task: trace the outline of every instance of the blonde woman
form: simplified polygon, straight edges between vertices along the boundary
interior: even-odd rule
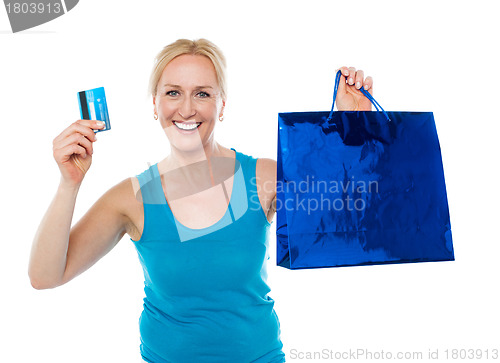
[[[136,176],[121,181],[102,195],[81,219],[71,228],[72,217],[80,185],[91,164],[93,154],[94,130],[101,127],[97,121],[78,120],[61,132],[53,141],[53,154],[61,173],[60,183],[55,196],[40,225],[33,243],[29,267],[30,283],[37,289],[49,289],[65,284],[89,268],[113,248],[127,232],[135,246],[144,271],[145,285],[144,309],[140,317],[141,355],[146,362],[247,362],[276,363],[285,361],[280,334],[280,325],[267,283],[268,233],[275,211],[276,179],[276,163],[273,159],[255,158],[219,144],[214,135],[216,124],[223,121],[226,97],[225,57],[214,44],[204,39],[194,41],[181,39],[164,48],[158,55],[150,79],[150,90],[154,107],[154,115],[166,133],[171,150],[167,157]],[[361,86],[371,90],[372,80],[353,68],[344,68],[345,81],[340,86],[337,107],[344,110],[370,110],[370,103],[358,90]]]

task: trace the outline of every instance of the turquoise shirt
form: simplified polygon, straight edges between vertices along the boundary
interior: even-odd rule
[[[271,291],[267,283],[268,238],[270,225],[258,199],[255,175],[257,159],[231,149],[236,153],[234,179],[229,205],[224,216],[212,226],[200,229],[191,229],[178,222],[167,205],[156,163],[137,176],[140,183],[144,209],[144,229],[140,240],[134,242],[144,272],[145,288],[144,308],[139,320],[142,358],[147,362],[162,363],[226,362],[237,363],[253,362],[264,363],[286,362],[280,335],[280,323],[274,308],[274,300],[267,294]]]

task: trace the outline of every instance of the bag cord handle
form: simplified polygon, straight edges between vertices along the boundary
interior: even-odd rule
[[[362,87],[361,86],[360,90],[370,101],[375,107],[377,111],[381,111],[386,117],[389,122],[391,121],[387,113],[373,97],[369,92]],[[336,74],[335,85],[334,90],[332,107],[329,115],[327,119],[328,123],[332,119],[333,115],[335,102],[341,77],[341,72],[339,69]]]

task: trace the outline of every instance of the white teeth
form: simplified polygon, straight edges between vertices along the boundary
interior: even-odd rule
[[[200,123],[187,124],[175,122],[173,123],[179,128],[183,130],[192,130],[198,127]]]

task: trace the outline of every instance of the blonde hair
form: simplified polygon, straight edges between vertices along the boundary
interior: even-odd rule
[[[196,40],[180,39],[166,46],[159,52],[155,58],[154,66],[149,79],[149,91],[154,98],[157,92],[157,86],[164,69],[168,63],[178,56],[186,54],[197,55],[203,55],[210,59],[215,68],[216,76],[221,92],[221,97],[224,101],[227,95],[226,72],[226,61],[224,56],[220,49],[213,43],[205,39],[201,38]]]

